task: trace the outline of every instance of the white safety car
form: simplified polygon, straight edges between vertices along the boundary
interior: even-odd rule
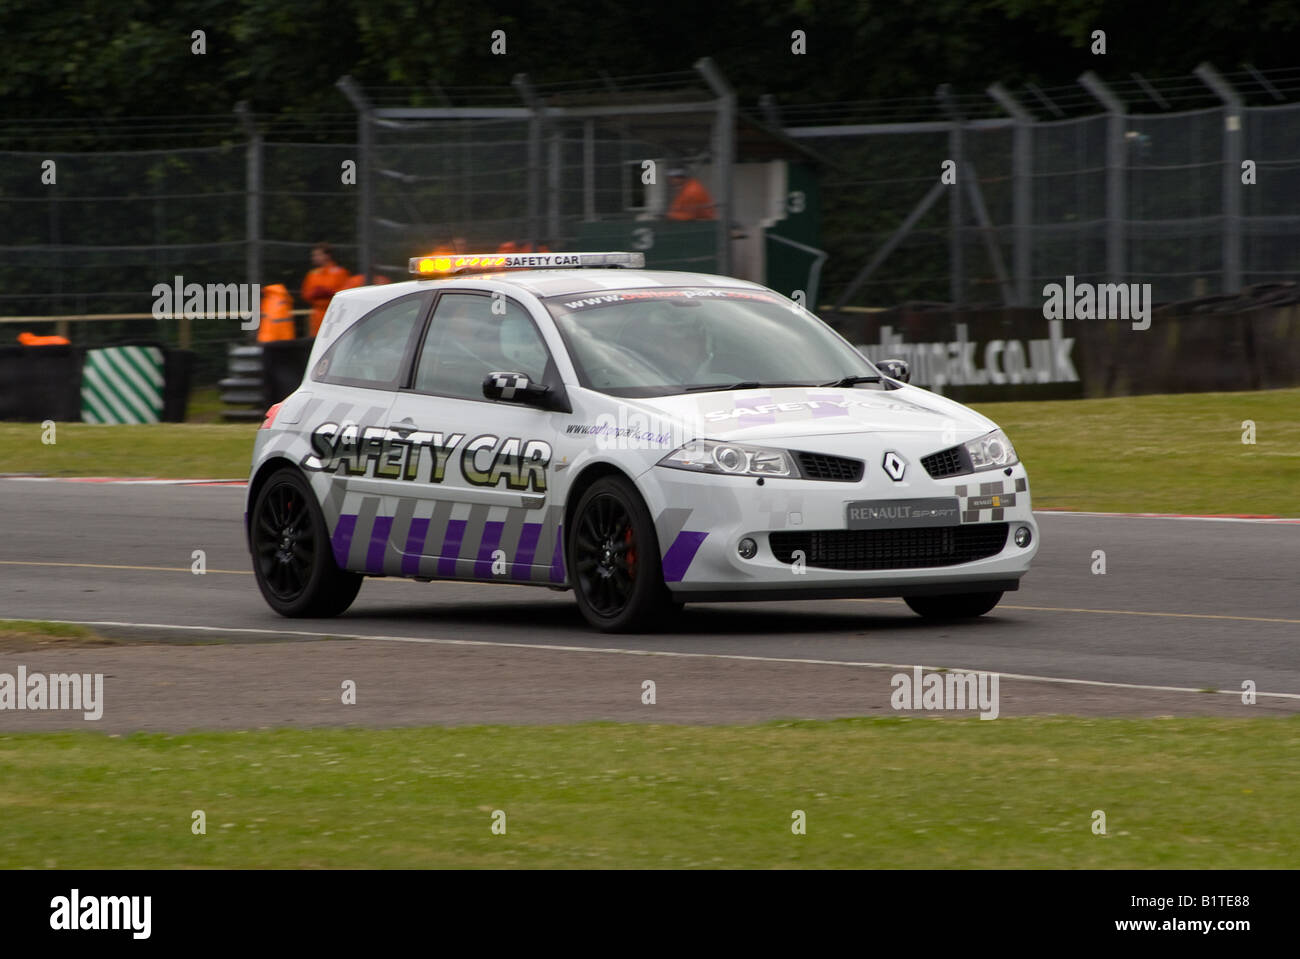
[[[585,619],[605,631],[651,630],[686,603],[898,596],[923,617],[957,618],[984,615],[1023,577],[1038,546],[1024,466],[997,424],[957,403],[908,384],[905,363],[873,363],[805,308],[758,284],[715,275],[646,270],[640,253],[544,253],[417,257],[411,261],[413,281],[340,292],[327,310],[299,389],[269,410],[255,443],[245,524],[257,582],[269,606],[285,616],[332,616],[347,610],[366,576],[526,584],[573,590]]]

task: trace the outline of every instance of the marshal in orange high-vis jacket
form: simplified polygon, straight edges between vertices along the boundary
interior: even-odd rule
[[[265,342],[281,340],[291,340],[295,338],[292,297],[284,284],[272,284],[262,289],[261,304],[261,320],[257,338],[259,342]]]
[[[665,215],[667,219],[676,221],[705,220],[717,219],[713,199],[702,183],[696,177],[685,178]]]
[[[321,243],[313,249],[313,262],[316,266],[306,274],[302,287],[302,296],[311,308],[308,329],[308,336],[316,336],[330,301],[334,294],[345,288],[350,276],[349,272],[334,261],[329,246]]]

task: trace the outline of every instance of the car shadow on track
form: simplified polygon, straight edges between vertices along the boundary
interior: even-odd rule
[[[845,603],[832,610],[814,608],[813,604],[719,604],[689,606],[659,632],[623,634],[627,636],[677,636],[681,638],[727,636],[862,634],[898,631],[946,634],[955,629],[985,631],[1019,624],[1013,612],[995,613],[978,619],[948,623],[927,622],[901,604],[863,604],[860,614],[844,608]],[[457,638],[539,642],[548,641],[597,640],[602,634],[588,626],[573,602],[515,602],[503,603],[469,602],[419,604],[367,609],[362,604],[332,622],[350,633],[418,624],[422,631],[455,630]]]

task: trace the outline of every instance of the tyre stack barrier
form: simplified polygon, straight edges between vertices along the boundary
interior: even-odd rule
[[[268,342],[263,345],[262,364],[263,400],[265,409],[282,400],[297,389],[303,378],[315,339],[309,337],[290,340]]]
[[[262,420],[266,410],[262,373],[263,344],[233,344],[228,348],[227,377],[219,381],[220,398],[226,408],[222,410],[222,418],[228,421],[247,421]]]

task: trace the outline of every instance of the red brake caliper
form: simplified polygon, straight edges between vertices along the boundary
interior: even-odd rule
[[[630,526],[625,532],[625,542],[629,547],[626,553],[626,559],[629,576],[635,577],[636,549],[632,546],[633,540],[633,532]]]

